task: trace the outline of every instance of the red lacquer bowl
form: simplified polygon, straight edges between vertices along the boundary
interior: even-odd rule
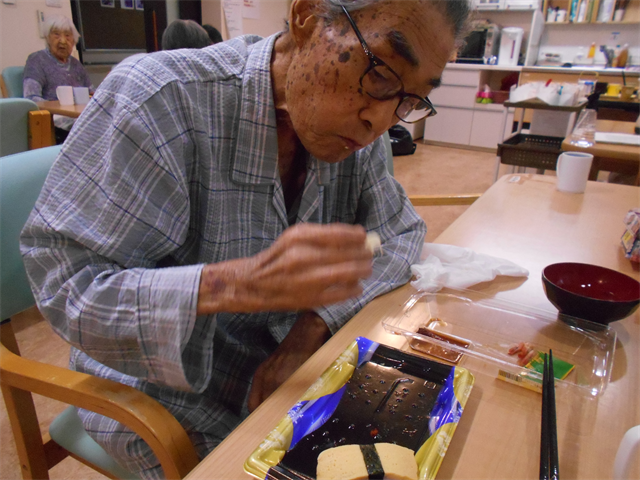
[[[558,263],[546,266],[542,273],[543,286],[548,299],[562,314],[599,323],[605,324],[628,317],[640,306],[640,282],[622,273],[601,266],[578,263]]]

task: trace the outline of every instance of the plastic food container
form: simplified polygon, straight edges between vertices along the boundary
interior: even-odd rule
[[[608,327],[570,318],[566,321],[559,321],[556,314],[490,298],[476,292],[447,290],[446,293],[433,293],[419,292],[410,296],[395,312],[391,311],[381,323],[388,332],[405,336],[413,350],[436,360],[464,367],[474,374],[481,373],[536,391],[541,391],[541,374],[537,369],[536,353],[553,350],[554,362],[558,359],[560,369],[556,368],[556,384],[559,389],[572,389],[573,393],[596,397],[606,389],[611,375],[616,339],[616,332]],[[519,352],[524,350],[531,354],[520,359]]]
[[[343,445],[366,445],[385,442],[397,444],[414,451],[419,480],[430,480],[435,478],[473,387],[474,377],[466,369],[437,362],[371,341],[359,336],[331,365],[260,444],[244,464],[245,472],[259,479],[311,480],[316,478],[316,467],[319,455],[323,450]]]

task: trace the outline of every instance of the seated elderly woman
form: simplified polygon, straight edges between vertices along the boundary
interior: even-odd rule
[[[185,48],[202,48],[213,44],[207,31],[195,21],[191,20],[175,20],[166,28],[162,36],[162,50],[171,50]]]
[[[61,86],[87,87],[93,90],[87,73],[81,63],[75,58],[70,55],[79,38],[79,33],[70,19],[61,15],[47,15],[43,28],[46,42],[46,48],[29,55],[25,65],[23,85],[24,97],[34,101],[57,100],[56,87]],[[74,122],[72,118],[54,115],[54,121],[56,133],[56,143],[62,143],[66,137]]]

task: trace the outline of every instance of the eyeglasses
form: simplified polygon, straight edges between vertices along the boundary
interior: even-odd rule
[[[402,80],[385,62],[372,53],[346,8],[342,6],[344,12],[363,48],[369,60],[369,65],[360,79],[360,84],[364,92],[373,98],[379,100],[388,100],[398,96],[400,99],[395,111],[396,116],[407,123],[414,123],[425,118],[436,115],[436,110],[428,98],[405,92]]]

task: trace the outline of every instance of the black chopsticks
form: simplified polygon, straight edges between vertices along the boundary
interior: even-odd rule
[[[551,350],[549,350],[549,355],[543,354],[544,360],[542,386],[542,409],[541,432],[540,463],[540,480],[559,480],[559,475],[557,436],[556,411],[555,404],[555,384],[553,366],[553,355]]]

